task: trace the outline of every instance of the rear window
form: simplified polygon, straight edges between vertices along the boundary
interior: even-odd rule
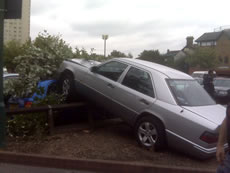
[[[184,106],[199,106],[212,105],[216,104],[215,102],[204,89],[201,85],[199,85],[197,81],[193,80],[186,80],[172,79],[168,79],[168,84],[173,94],[175,99],[179,105]]]

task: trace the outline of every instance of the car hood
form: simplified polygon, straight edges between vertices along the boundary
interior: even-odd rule
[[[226,107],[222,106],[223,105],[215,104],[217,105],[200,106],[193,107],[183,106],[183,108],[192,112],[212,122],[218,125],[220,125],[224,119],[226,115]]]
[[[229,87],[215,87],[215,90],[219,90],[226,91],[230,89]]]
[[[100,62],[93,60],[79,59],[72,59],[68,61],[71,61],[78,64],[83,66],[89,68],[93,66],[99,65],[100,63]]]

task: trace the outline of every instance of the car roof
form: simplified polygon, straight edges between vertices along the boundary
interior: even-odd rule
[[[138,59],[124,58],[114,58],[116,59],[125,62],[130,63],[134,65],[139,65],[144,66],[149,69],[152,70],[154,70],[160,72],[162,74],[163,74],[169,78],[178,79],[193,79],[192,77],[185,73],[175,69],[159,64],[143,60]]]

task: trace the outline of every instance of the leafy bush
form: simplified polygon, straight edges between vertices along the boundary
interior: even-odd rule
[[[8,72],[15,72],[15,69],[16,65],[14,61],[14,58],[18,56],[23,54],[24,53],[23,50],[23,46],[20,44],[21,43],[15,40],[13,40],[4,45],[4,49],[3,53],[4,59],[3,57],[4,65],[7,69]]]
[[[5,86],[4,91],[6,95],[14,95],[17,97],[28,97],[29,94],[33,92],[37,89],[37,83],[42,80],[52,79],[55,75],[56,72],[62,61],[69,58],[73,58],[73,53],[71,47],[67,44],[58,36],[51,36],[45,31],[44,33],[40,33],[36,39],[32,43],[27,46],[25,51],[23,55],[18,56],[14,58],[14,64],[16,64],[15,72],[19,74],[18,80],[11,81]]]
[[[8,120],[7,125],[7,132],[10,137],[17,138],[21,138],[25,139],[31,137],[40,137],[47,133],[48,131],[48,126],[46,113],[33,113],[29,114],[15,115],[12,119]]]
[[[10,137],[15,138],[25,139],[32,138],[38,138],[43,136],[47,134],[48,130],[48,123],[47,114],[46,112],[44,113],[33,113],[16,115],[7,121],[7,132]],[[37,99],[33,107],[46,105],[59,104],[63,101],[62,96],[55,93],[50,93],[46,98],[42,99]]]

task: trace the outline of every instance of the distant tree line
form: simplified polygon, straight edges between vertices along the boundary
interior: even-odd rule
[[[48,34],[46,30],[45,32],[39,34],[33,41],[29,40],[25,44],[21,44],[16,41],[11,41],[4,45],[4,66],[11,72],[15,72],[18,61],[14,61],[16,57],[28,54],[33,46],[35,53],[38,48],[43,54],[42,56],[49,58],[48,55],[52,55],[53,58],[61,61],[56,62],[56,67],[63,60],[67,58],[75,58],[90,59],[98,61],[104,61],[113,58],[133,58],[133,55],[130,53],[126,54],[122,52],[117,50],[113,50],[107,57],[94,53],[95,49],[91,47],[90,53],[83,48],[79,48],[77,47],[73,50],[59,35],[57,36]],[[214,49],[208,48],[197,48],[188,53],[187,52],[185,57],[175,61],[173,57],[169,57],[164,54],[160,54],[159,50],[145,50],[138,55],[137,59],[145,60],[148,61],[168,66],[182,71],[187,72],[189,67],[214,68],[218,63]],[[30,52],[30,56],[34,56],[32,52]],[[51,62],[52,57],[49,61]]]

